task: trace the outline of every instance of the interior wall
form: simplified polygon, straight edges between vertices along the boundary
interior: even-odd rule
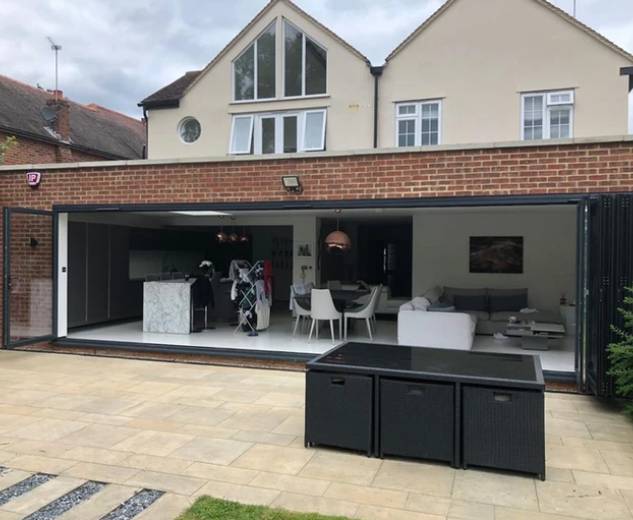
[[[436,285],[469,288],[528,288],[528,306],[546,311],[559,313],[559,301],[562,294],[572,301],[576,300],[576,212],[574,206],[550,206],[546,207],[524,207],[492,208],[485,210],[479,208],[427,210],[416,214],[413,219],[413,295],[421,295],[429,288]],[[524,240],[524,269],[522,274],[482,274],[469,272],[469,240],[470,236],[522,236]]]

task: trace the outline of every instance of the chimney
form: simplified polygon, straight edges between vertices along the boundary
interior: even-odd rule
[[[59,135],[61,140],[66,142],[70,140],[70,124],[69,103],[64,99],[62,91],[56,90],[58,91],[51,91],[52,98],[47,101],[47,106],[51,108],[56,113],[56,117],[53,130]]]

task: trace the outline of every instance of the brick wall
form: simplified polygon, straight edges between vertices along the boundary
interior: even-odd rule
[[[64,145],[56,145],[39,141],[32,140],[22,137],[18,137],[15,145],[11,147],[5,156],[4,165],[35,164],[44,164],[64,162],[83,162],[104,160],[104,158],[79,151]],[[0,143],[9,135],[0,132]]]
[[[548,194],[633,191],[633,141],[619,141],[610,143],[547,146],[355,155],[347,156],[213,162],[203,163],[143,164],[124,166],[104,164],[99,167],[71,169],[62,167],[43,171],[42,185],[33,191],[26,184],[24,171],[0,172],[0,205],[49,209],[55,204],[118,204],[279,201],[286,200],[335,200],[471,196],[538,195]],[[285,174],[299,174],[304,188],[303,195],[289,195],[281,187],[280,177]]]

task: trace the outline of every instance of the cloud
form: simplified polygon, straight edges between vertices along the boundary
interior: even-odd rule
[[[137,116],[141,113],[136,104],[143,98],[181,75],[184,71],[201,68],[265,5],[265,0],[143,0],[85,0],[78,2],[67,0],[3,0],[0,21],[0,72],[31,84],[38,83],[47,88],[53,87],[53,56],[45,36],[50,36],[64,47],[60,55],[60,87],[72,99],[86,103],[94,102]],[[390,51],[436,9],[442,4],[442,0],[297,0],[299,5],[367,55],[374,64],[381,64]],[[579,18],[624,48],[633,51],[633,2],[629,0],[577,0]],[[570,11],[574,0],[554,0],[555,5]]]

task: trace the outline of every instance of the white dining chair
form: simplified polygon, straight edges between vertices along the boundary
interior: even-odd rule
[[[297,295],[301,295],[297,292],[297,288],[293,285],[291,285],[291,296],[292,308],[294,315],[296,318],[293,330],[293,336],[295,336],[298,328],[302,320],[305,321],[306,319],[311,317],[311,313],[310,309],[304,308],[300,304],[296,299]]]
[[[382,289],[382,284],[373,288],[371,294],[369,301],[365,306],[359,309],[345,312],[344,319],[344,336],[347,340],[348,330],[348,319],[361,319],[365,320],[367,327],[369,338],[373,342],[373,333],[375,330],[375,312]]]
[[[334,320],[339,320],[339,337],[342,338],[342,322],[343,314],[336,309],[329,289],[313,289],[311,293],[311,310],[310,314],[312,319],[309,337],[311,341],[312,335],[316,327],[316,340],[318,337],[319,321],[329,321],[332,338],[333,342],[335,340],[334,325]]]

